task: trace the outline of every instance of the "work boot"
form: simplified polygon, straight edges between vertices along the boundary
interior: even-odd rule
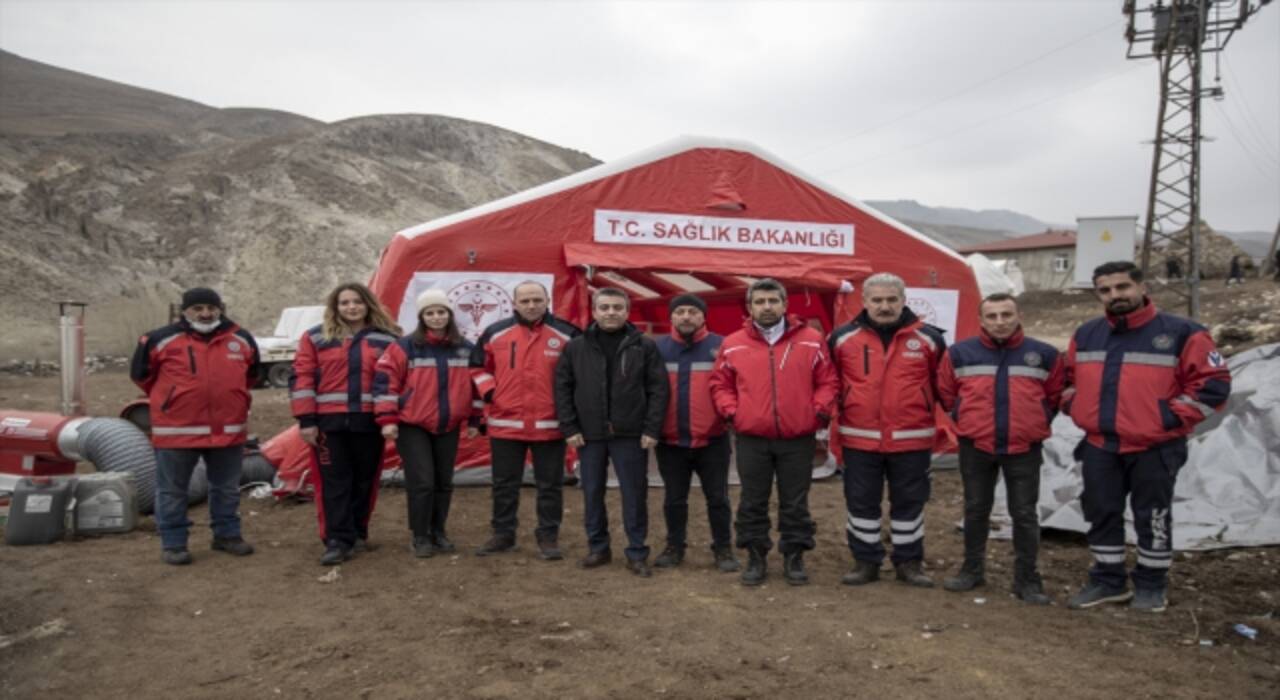
[[[1153,613],[1159,613],[1165,611],[1167,603],[1164,589],[1153,589],[1137,588],[1134,596],[1129,606],[1131,610]]]
[[[841,580],[841,584],[855,586],[868,584],[879,580],[880,574],[880,564],[861,560],[857,560],[851,570],[842,576]]]
[[[741,584],[748,586],[756,586],[762,584],[765,580],[767,576],[767,563],[766,561],[767,551],[756,547],[748,547],[748,553],[749,559],[746,567],[741,576]]]
[[[248,543],[240,536],[233,537],[214,537],[211,543],[211,549],[217,551],[222,551],[237,556],[245,556],[253,554],[255,550],[252,545]]]
[[[674,545],[668,544],[661,554],[657,557],[654,563],[654,568],[670,568],[678,566],[682,563],[684,556],[684,548]]]
[[[1028,604],[1042,606],[1052,604],[1052,599],[1044,592],[1042,583],[1038,578],[1035,580],[1024,582],[1015,582],[1013,593],[1017,598]]]
[[[437,553],[452,553],[456,551],[456,547],[446,536],[443,532],[438,532],[431,535],[430,540],[431,545]]]
[[[350,558],[351,554],[351,549],[339,541],[333,540],[326,543],[326,549],[321,558],[320,563],[325,566],[331,566],[340,564]]]
[[[412,544],[412,550],[415,557],[420,558],[430,558],[434,556],[435,552],[435,548],[430,538],[426,537],[414,536]]]
[[[358,537],[351,549],[350,555],[354,556],[355,554],[371,552],[377,549],[377,545],[370,542],[367,537]]]
[[[612,562],[611,550],[607,549],[595,552],[591,552],[578,563],[580,568],[591,569],[601,567]]]
[[[548,561],[557,561],[563,559],[563,554],[558,545],[557,538],[552,536],[544,536],[538,538],[539,558]]]
[[[713,551],[715,566],[721,572],[727,573],[736,572],[741,569],[741,565],[734,555],[731,548],[726,546],[717,548]]]
[[[513,535],[495,534],[480,547],[475,552],[476,556],[482,557],[512,551],[515,547],[515,539]]]
[[[628,559],[626,567],[630,572],[639,577],[643,578],[647,578],[651,576],[652,572],[646,560],[642,559]]]
[[[924,573],[922,569],[922,563],[918,560],[914,560],[901,563],[895,566],[897,580],[915,587],[930,588],[934,586],[933,580]]]
[[[965,562],[955,576],[946,578],[943,584],[945,590],[953,592],[965,592],[986,584],[982,564],[972,564]]]
[[[1085,609],[1106,603],[1121,603],[1129,601],[1134,595],[1124,586],[1114,587],[1095,582],[1091,580],[1076,594],[1070,598],[1067,606],[1071,609]]]
[[[172,565],[187,565],[191,564],[193,560],[187,548],[185,547],[175,547],[173,548],[164,548],[162,551],[162,561],[167,564]]]
[[[809,578],[804,568],[803,555],[803,550],[797,550],[784,555],[783,569],[784,577],[788,584],[796,586],[809,584]]]

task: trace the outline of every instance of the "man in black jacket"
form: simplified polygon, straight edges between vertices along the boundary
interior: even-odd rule
[[[669,390],[665,367],[655,343],[628,322],[629,299],[624,291],[616,288],[601,288],[592,297],[593,322],[584,335],[570,340],[557,365],[555,387],[557,414],[568,445],[579,449],[580,475],[585,504],[584,520],[590,552],[579,564],[586,569],[608,564],[612,559],[605,496],[609,461],[613,462],[621,490],[624,525],[628,541],[627,568],[638,576],[649,577],[647,537],[647,489],[648,449],[656,444],[661,433]]]

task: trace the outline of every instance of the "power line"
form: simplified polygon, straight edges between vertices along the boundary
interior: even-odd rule
[[[1008,75],[1082,42],[1120,24],[1120,20],[1116,20],[1065,43],[997,74],[977,82],[943,97],[910,110],[877,125],[864,129],[832,142],[828,142],[798,155],[802,158],[817,152],[841,146],[862,136],[894,124],[972,91],[990,84]]]
[[[1254,117],[1252,108],[1245,97],[1246,91],[1240,88],[1240,84],[1227,62],[1223,60],[1220,64],[1224,69],[1228,79],[1235,94],[1238,98],[1245,116],[1246,125],[1253,129],[1258,138],[1258,142],[1263,146],[1269,155],[1277,150]]]
[[[1271,180],[1276,178],[1275,173],[1271,172],[1264,166],[1259,164],[1255,157],[1254,149],[1249,148],[1240,137],[1238,132],[1233,122],[1229,116],[1219,103],[1214,102],[1215,107],[1224,119],[1233,138],[1245,153],[1249,162],[1265,177]],[[1280,165],[1280,161],[1276,164]]]

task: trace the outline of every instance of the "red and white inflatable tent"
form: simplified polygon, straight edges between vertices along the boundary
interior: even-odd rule
[[[927,321],[946,330],[950,342],[976,333],[979,293],[973,274],[960,255],[895,220],[807,176],[770,153],[748,143],[706,138],[684,137],[487,204],[399,231],[384,251],[369,286],[408,329],[414,327],[414,298],[427,287],[443,288],[454,302],[460,327],[471,340],[486,326],[511,314],[510,292],[521,280],[536,279],[552,290],[553,313],[583,327],[590,321],[589,292],[601,286],[620,286],[633,296],[632,321],[658,334],[667,331],[667,300],[691,290],[707,300],[709,328],[724,335],[740,327],[745,317],[743,297],[750,278],[771,276],[788,285],[790,310],[827,330],[854,317],[861,308],[859,282],[874,272],[891,271],[908,282],[908,304]],[[487,444],[482,439],[462,448],[458,468],[488,467]]]

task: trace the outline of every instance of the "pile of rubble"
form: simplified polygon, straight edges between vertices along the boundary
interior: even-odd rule
[[[36,377],[57,376],[61,370],[60,363],[56,361],[37,360],[22,360],[14,359],[0,366],[0,373],[19,376]],[[100,372],[127,369],[131,359],[123,356],[105,355],[91,355],[86,358],[86,373],[91,374]]]

